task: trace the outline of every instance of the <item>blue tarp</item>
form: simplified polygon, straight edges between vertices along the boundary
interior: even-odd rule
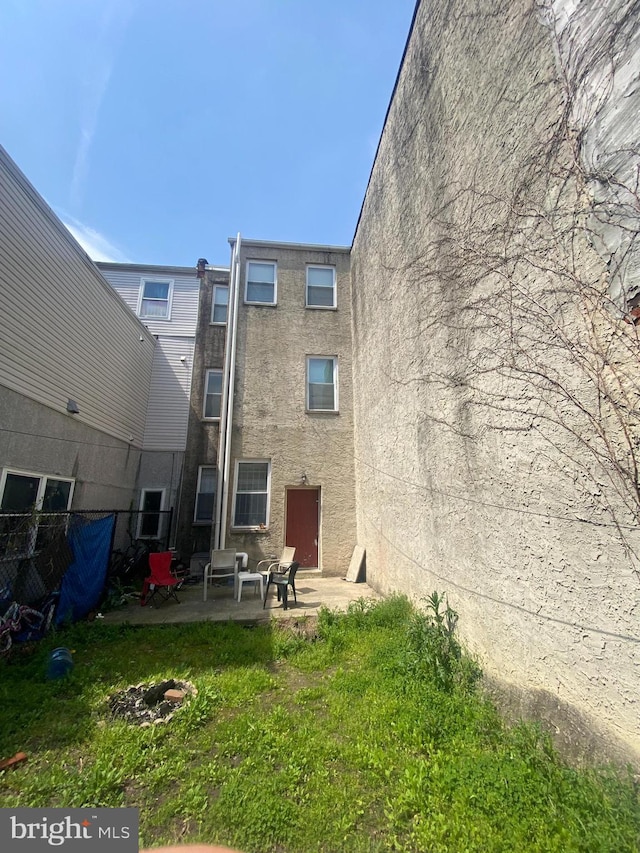
[[[110,551],[112,532],[116,517],[112,515],[92,522],[74,524],[68,533],[68,542],[73,552],[74,560],[65,573],[62,583],[56,618],[56,624],[70,621],[74,622],[85,617],[98,604],[104,588]]]

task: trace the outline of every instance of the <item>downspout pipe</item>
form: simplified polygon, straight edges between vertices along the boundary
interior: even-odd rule
[[[229,293],[225,342],[224,368],[223,373],[220,425],[216,467],[217,473],[216,499],[211,544],[212,549],[220,549],[220,533],[222,525],[222,497],[224,489],[224,464],[227,430],[227,402],[229,395],[229,367],[231,355],[231,343],[232,315],[234,303],[235,263],[235,246],[232,246],[229,270]]]
[[[226,522],[228,511],[230,487],[231,446],[233,420],[234,392],[237,345],[237,329],[239,294],[240,258],[241,236],[239,232],[232,247],[230,270],[229,308],[225,349],[225,368],[223,386],[222,413],[218,459],[222,459],[222,480],[218,485],[216,500],[215,548],[224,548],[226,543]]]

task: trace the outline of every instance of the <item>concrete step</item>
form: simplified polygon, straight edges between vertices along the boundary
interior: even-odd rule
[[[317,568],[299,568],[296,574],[296,578],[317,578],[322,577],[322,571]]]

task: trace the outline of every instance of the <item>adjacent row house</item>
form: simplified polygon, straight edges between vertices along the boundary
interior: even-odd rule
[[[170,531],[164,528],[175,519],[175,509],[178,505],[187,438],[200,282],[194,268],[147,266],[131,264],[97,263],[98,268],[132,313],[136,315],[155,340],[140,463],[133,503],[141,511],[135,533],[137,537],[175,541],[175,521]]]

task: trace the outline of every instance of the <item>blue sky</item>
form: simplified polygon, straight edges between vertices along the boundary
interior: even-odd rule
[[[346,245],[350,244],[413,13],[413,0],[48,0],[0,0],[0,142],[61,219],[71,228],[94,259],[191,266],[201,256],[216,264],[229,263],[227,237],[239,231],[247,238]]]

